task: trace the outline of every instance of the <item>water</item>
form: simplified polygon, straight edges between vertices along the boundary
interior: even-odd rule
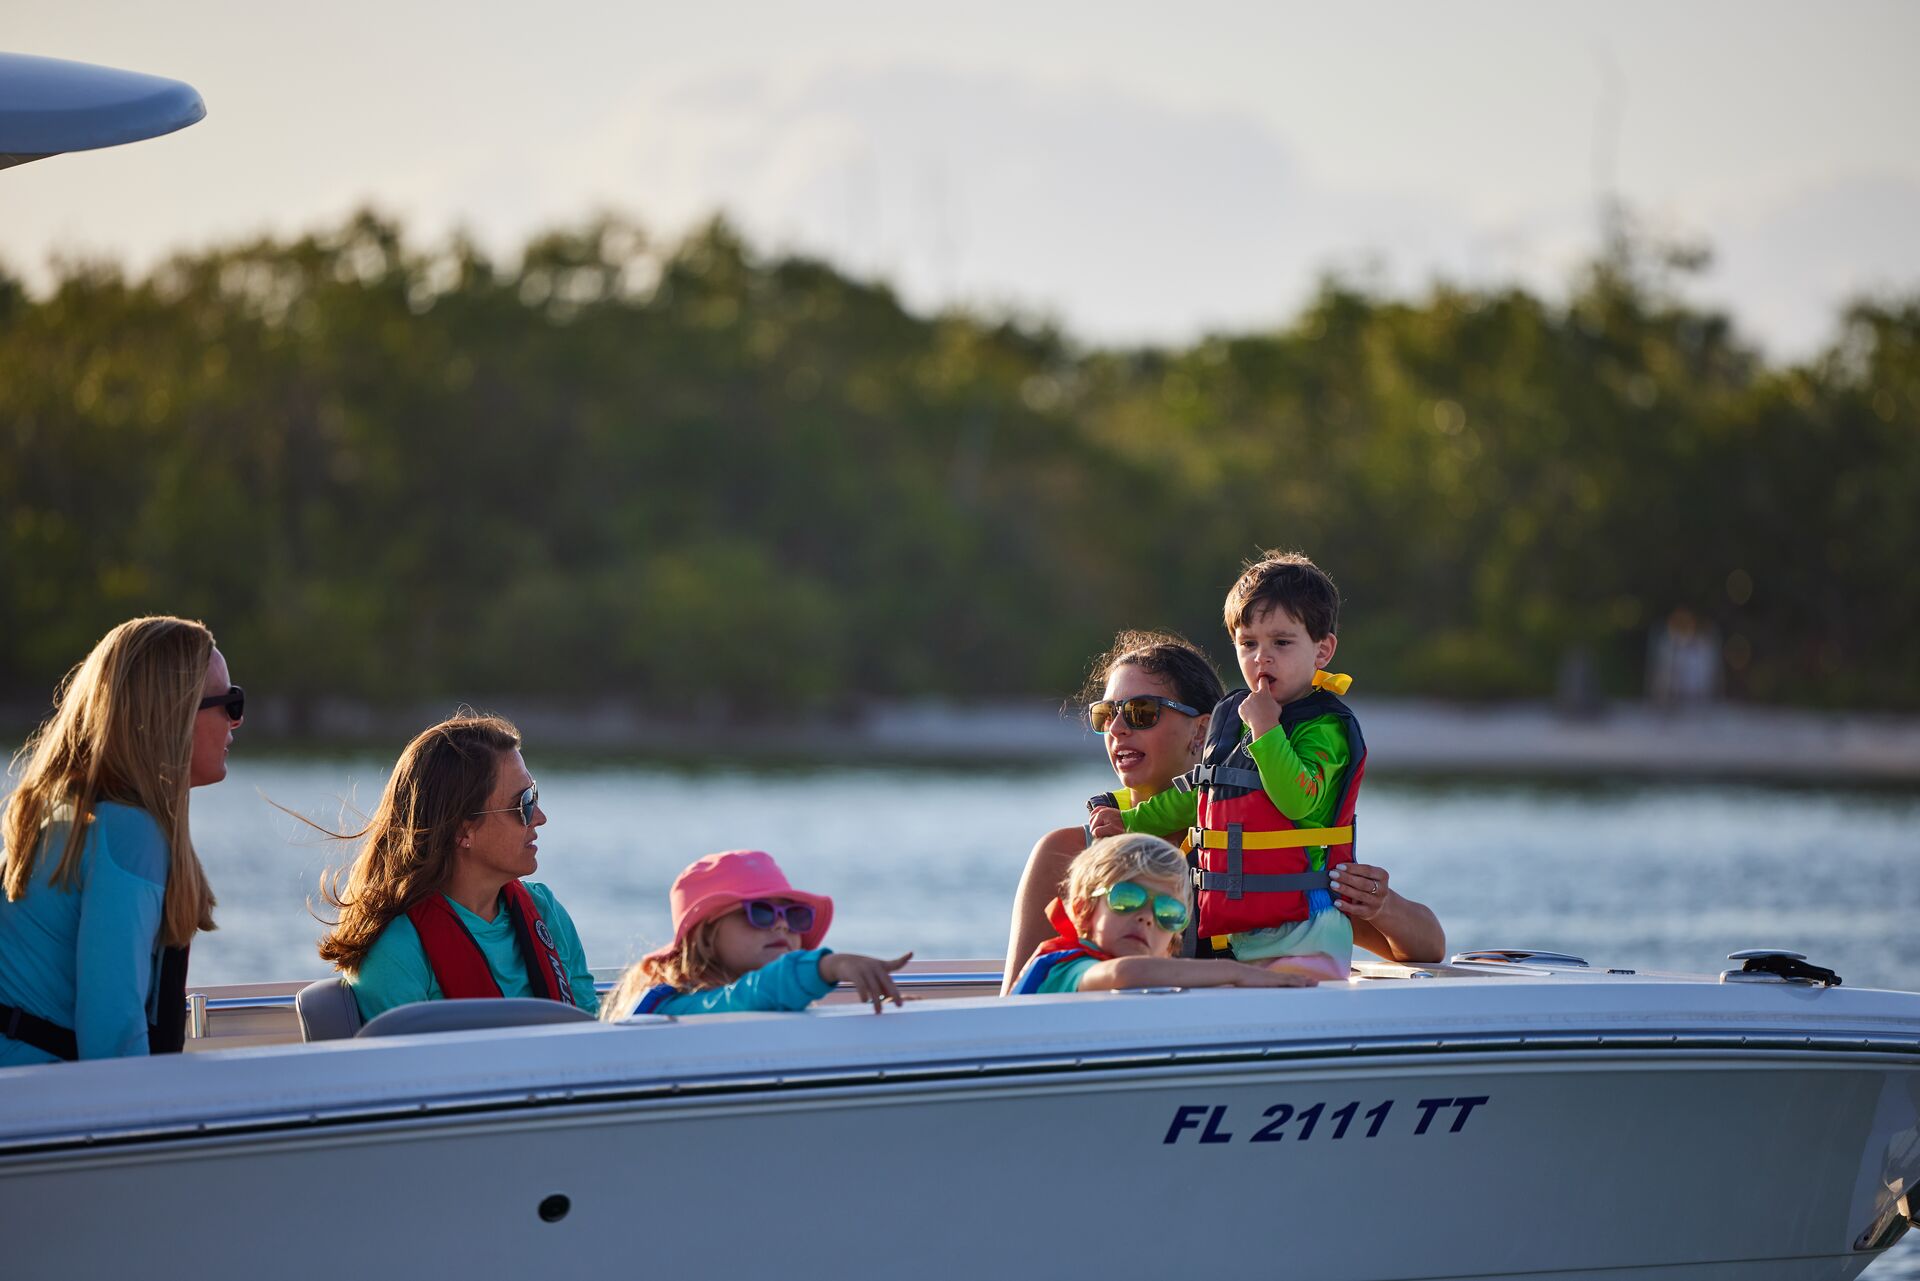
[[[1919,987],[1920,795],[1715,784],[1565,786],[1491,782],[1401,783],[1368,783],[1360,828],[1362,858],[1388,867],[1395,886],[1435,908],[1453,947],[1544,946],[1622,968],[1718,971],[1735,948],[1784,945],[1840,972],[1850,986]],[[619,966],[669,937],[667,885],[688,860],[717,848],[770,849],[797,885],[836,897],[835,944],[880,954],[913,948],[922,957],[997,957],[1004,952],[1010,894],[1036,835],[1077,819],[1084,799],[1102,779],[1093,770],[1055,767],[1032,773],[834,768],[770,773],[723,767],[684,772],[649,766],[566,766],[532,760],[550,821],[542,831],[539,873],[569,909],[595,966]],[[344,801],[371,809],[387,767],[377,760],[236,761],[227,783],[194,792],[193,832],[220,900],[220,930],[196,942],[192,974],[205,983],[321,974],[312,946],[322,929],[305,908],[320,873],[353,853],[265,803],[264,796],[338,830]]]
[[[1528,946],[1573,952],[1600,966],[1716,972],[1738,947],[1788,946],[1841,973],[1849,985],[1920,989],[1920,794],[1701,784],[1404,783],[1369,781],[1361,826],[1361,857],[1389,868],[1395,886],[1432,906],[1446,926],[1450,948]],[[1034,838],[1073,820],[1102,777],[1092,769],[1052,768],[1026,774],[829,768],[781,772],[562,764],[532,759],[548,815],[537,873],[569,908],[594,966],[620,966],[668,938],[667,884],[688,860],[719,848],[760,847],[774,852],[796,885],[835,896],[834,945],[884,955],[912,948],[924,957],[998,957],[1004,952],[1009,898]],[[322,975],[312,944],[322,929],[305,907],[319,873],[352,853],[267,805],[262,795],[338,829],[343,799],[371,809],[387,765],[374,760],[236,760],[226,784],[194,793],[193,832],[220,900],[220,930],[195,943],[192,976],[198,983]],[[1912,1234],[1865,1274],[1874,1281],[1920,1281],[1920,1233]]]

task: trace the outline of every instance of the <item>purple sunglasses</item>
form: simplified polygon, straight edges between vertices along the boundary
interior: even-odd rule
[[[815,921],[816,912],[812,906],[801,903],[778,904],[768,900],[754,899],[743,903],[744,912],[749,924],[760,929],[771,929],[777,920],[785,923],[790,931],[798,935],[803,935],[811,929]]]

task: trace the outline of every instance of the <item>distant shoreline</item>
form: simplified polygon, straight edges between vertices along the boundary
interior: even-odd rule
[[[1642,776],[1884,784],[1920,783],[1920,717],[1726,705],[1669,709],[1621,702],[1575,717],[1544,703],[1458,704],[1438,700],[1352,697],[1369,743],[1369,775]],[[644,714],[634,705],[610,702],[590,706],[539,698],[500,697],[473,705],[511,717],[533,742],[566,751],[782,761],[991,764],[1098,759],[1098,737],[1046,700],[873,702],[834,717],[806,713],[789,720],[669,719]],[[392,753],[414,733],[455,710],[452,701],[381,707],[351,700],[324,700],[306,707],[297,722],[290,702],[255,698],[244,731],[249,739],[276,746],[317,745]],[[5,742],[18,743],[41,711],[15,705],[0,709]]]

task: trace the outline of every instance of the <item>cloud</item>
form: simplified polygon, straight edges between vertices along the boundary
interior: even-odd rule
[[[1866,174],[1840,180],[1789,196],[1759,209],[1729,212],[1711,241],[1717,258],[1700,291],[1731,309],[1745,331],[1760,335],[1772,353],[1789,358],[1805,356],[1831,342],[1837,333],[1837,318],[1845,303],[1863,295],[1920,290],[1920,196],[1920,181],[1900,176]]]
[[[1351,130],[1354,94],[1283,113],[1170,103],[1144,90],[1089,78],[900,61],[801,63],[794,56],[756,68],[661,75],[637,68],[618,92],[475,96],[460,113],[410,115],[388,103],[368,113],[406,122],[404,128],[347,130],[315,120],[299,94],[228,88],[220,121],[120,153],[45,161],[11,182],[6,257],[31,274],[45,245],[111,245],[147,263],[165,246],[206,243],[270,226],[284,232],[331,222],[365,199],[398,213],[421,239],[464,225],[504,255],[538,230],[614,206],[668,235],[723,210],[762,245],[816,254],[894,284],[912,306],[1005,305],[1053,316],[1086,342],[1185,342],[1208,330],[1256,328],[1290,320],[1330,268],[1403,292],[1439,277],[1559,293],[1599,242],[1591,192],[1521,177],[1582,169],[1472,131],[1441,111],[1382,136]],[[1779,357],[1805,356],[1832,337],[1838,306],[1862,290],[1920,286],[1920,178],[1872,174],[1760,199],[1755,174],[1714,196],[1669,192],[1655,222],[1706,239],[1717,263],[1697,289]],[[1335,138],[1361,150],[1331,178],[1325,156]]]
[[[1458,271],[1469,270],[1473,231],[1439,202],[1406,195],[1332,190],[1312,182],[1278,133],[1250,115],[1176,108],[1096,84],[1050,85],[1003,74],[891,66],[701,79],[637,94],[615,118],[547,162],[548,186],[568,183],[555,164],[596,173],[600,199],[637,208],[669,227],[724,208],[756,236],[891,279],[917,305],[963,300],[1010,303],[1059,315],[1077,335],[1094,340],[1180,339],[1212,327],[1266,324],[1289,317],[1325,269],[1380,259],[1428,266],[1451,256]]]

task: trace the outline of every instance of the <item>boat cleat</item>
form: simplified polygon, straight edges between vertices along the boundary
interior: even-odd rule
[[[1804,955],[1787,949],[1744,949],[1730,954],[1728,959],[1742,962],[1742,969],[1723,971],[1720,978],[1721,983],[1740,982],[1783,983],[1837,987],[1842,985],[1842,978],[1834,971],[1808,963]]]

